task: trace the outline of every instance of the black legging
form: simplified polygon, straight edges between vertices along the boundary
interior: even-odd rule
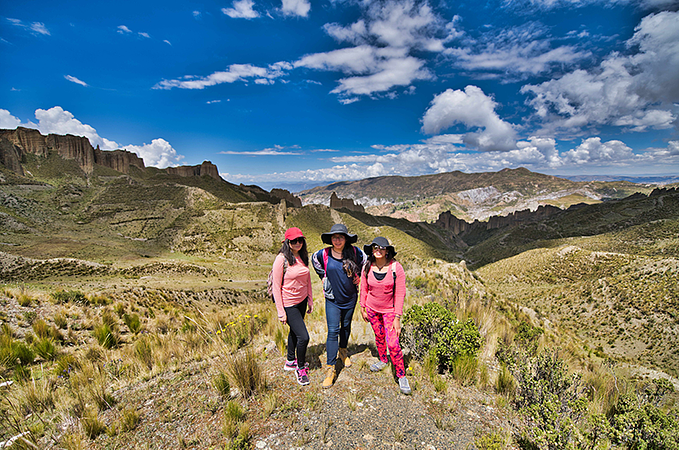
[[[284,308],[287,316],[287,323],[290,328],[288,339],[287,352],[287,360],[292,362],[295,358],[295,349],[297,354],[297,362],[299,368],[304,368],[306,363],[306,353],[309,340],[309,335],[304,320],[307,309],[308,298],[293,306]]]

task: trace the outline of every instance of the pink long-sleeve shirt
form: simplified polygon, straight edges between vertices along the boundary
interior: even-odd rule
[[[367,276],[364,270],[361,271],[361,283],[360,304],[362,308],[368,307],[374,311],[381,313],[389,313],[393,312],[399,316],[403,314],[403,308],[406,292],[405,273],[401,264],[397,261],[392,261],[386,274],[383,280],[377,280],[371,267]],[[394,287],[394,279],[392,271],[397,275]]]
[[[280,252],[276,257],[273,264],[273,294],[277,310],[278,317],[285,317],[286,315],[284,308],[296,305],[308,297],[308,307],[313,307],[313,298],[310,273],[309,268],[302,263],[301,259],[296,259],[294,265],[288,265],[284,272],[284,256]]]

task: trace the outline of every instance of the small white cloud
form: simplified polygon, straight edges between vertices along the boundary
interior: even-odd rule
[[[86,83],[87,82],[82,81],[77,78],[70,75],[65,75],[64,78],[69,81],[86,87],[90,86]]]
[[[574,149],[566,152],[561,156],[566,164],[570,163],[579,165],[592,163],[597,164],[601,163],[612,164],[628,162],[635,157],[630,147],[618,140],[613,140],[602,143],[600,137],[595,137],[587,139]]]
[[[222,12],[232,18],[238,18],[251,19],[259,17],[259,13],[253,9],[254,5],[254,0],[237,0],[233,2],[233,8],[222,8]]]
[[[33,34],[38,34],[50,36],[51,34],[44,24],[40,22],[34,22],[30,24],[26,24],[22,21],[18,19],[11,18],[7,18],[7,22],[8,21],[15,26],[22,28],[28,31]]]
[[[285,65],[277,63],[265,68],[249,65],[236,64],[229,66],[228,70],[224,71],[216,72],[206,77],[197,77],[189,76],[174,80],[164,80],[155,85],[153,89],[170,89],[174,88],[187,89],[203,89],[207,87],[225,83],[233,83],[237,81],[246,82],[253,78],[257,84],[273,84],[274,79],[285,75],[287,73],[280,68]]]
[[[179,165],[184,156],[178,155],[175,149],[165,140],[161,138],[152,140],[150,144],[145,143],[140,146],[136,145],[127,145],[122,148],[135,153],[143,159],[146,166],[152,166],[162,168]]]
[[[118,29],[118,33],[122,34],[131,33],[133,32],[125,25],[121,25],[117,27]]]
[[[150,35],[148,33],[144,32],[139,32],[138,34],[143,37],[146,38],[150,38]]]
[[[15,129],[21,125],[21,121],[17,118],[12,115],[9,111],[0,108],[0,129]]]
[[[199,19],[202,15],[201,11],[195,10],[192,13],[194,18]]]
[[[212,104],[219,103],[222,101],[220,100],[213,100],[205,102],[208,104]]]
[[[171,42],[168,40],[163,40],[163,42],[171,46],[172,46]]]
[[[466,87],[464,91],[450,89],[436,96],[422,119],[423,131],[428,134],[436,134],[457,124],[463,124],[469,128],[481,128],[481,131],[470,132],[464,135],[464,143],[483,151],[507,150],[515,148],[516,133],[512,125],[502,120],[495,112],[496,103],[490,97],[486,96],[480,88],[471,85]]]
[[[285,15],[304,17],[308,17],[308,14],[311,8],[311,6],[308,0],[282,0],[281,12]]]

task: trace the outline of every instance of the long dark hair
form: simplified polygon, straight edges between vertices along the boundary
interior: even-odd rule
[[[348,277],[352,277],[360,273],[360,267],[357,260],[357,252],[353,245],[348,243],[348,238],[342,251],[342,260],[343,268]]]
[[[279,252],[282,253],[288,262],[289,265],[293,265],[295,263],[295,259],[292,251],[290,247],[289,240],[285,239]],[[305,238],[303,241],[303,245],[299,252],[300,259],[301,259],[305,266],[308,266],[308,257],[307,244]]]
[[[376,260],[376,259],[373,253],[372,252],[368,255],[366,264],[364,266],[364,272],[367,277],[369,274],[370,269],[372,265]],[[391,263],[395,258],[394,257],[395,255],[389,250],[387,250],[386,255],[386,259],[387,265]]]

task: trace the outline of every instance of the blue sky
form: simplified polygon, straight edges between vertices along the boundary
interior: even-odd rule
[[[644,175],[679,173],[679,0],[549,0],[433,1],[278,0],[63,2],[24,0],[0,5],[0,128],[31,127],[46,133],[83,135],[103,149],[124,148],[139,154],[148,166],[193,165],[212,160],[226,181],[271,187],[291,183],[325,184],[336,181],[386,175],[419,175],[456,170],[476,172],[522,167],[542,173],[568,175],[595,174]]]

